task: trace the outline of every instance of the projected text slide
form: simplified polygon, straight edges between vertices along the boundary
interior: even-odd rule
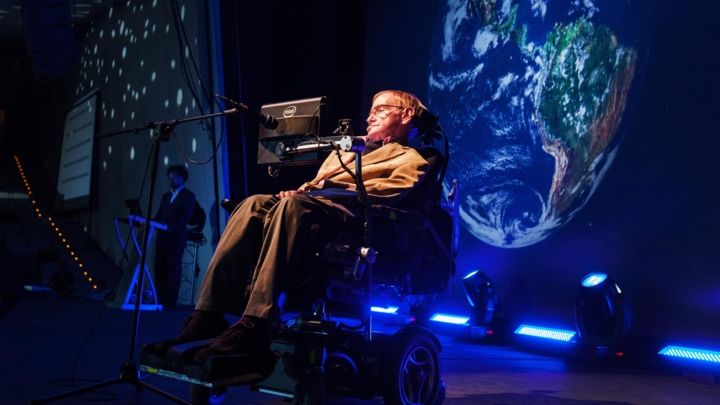
[[[97,92],[84,101],[76,105],[67,115],[64,129],[57,188],[64,201],[74,200],[82,198],[89,199],[91,183],[93,144],[95,129],[95,111],[97,100]]]

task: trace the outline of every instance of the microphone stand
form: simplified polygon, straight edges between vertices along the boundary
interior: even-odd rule
[[[135,357],[140,316],[140,311],[142,292],[144,286],[145,266],[149,242],[150,224],[146,223],[143,234],[139,276],[136,284],[138,290],[135,297],[131,338],[127,360],[122,364],[118,377],[41,399],[31,401],[31,404],[43,404],[93,391],[105,387],[125,383],[133,384],[137,390],[146,389],[174,402],[182,404],[190,404],[190,403],[141,380],[137,363]],[[234,108],[215,113],[166,121],[148,122],[143,126],[125,130],[112,132],[98,136],[97,138],[105,138],[128,133],[138,133],[144,130],[154,131],[154,136],[150,161],[151,169],[149,195],[145,211],[148,216],[152,211],[153,194],[155,189],[160,147],[161,143],[169,140],[176,126],[183,123],[221,116],[226,116],[245,111],[241,108]]]

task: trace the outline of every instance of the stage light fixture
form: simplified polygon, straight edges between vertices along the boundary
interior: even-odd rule
[[[575,316],[576,326],[580,340],[584,344],[599,347],[615,347],[622,342],[630,330],[632,323],[632,313],[628,298],[622,291],[617,282],[605,273],[596,272],[588,274],[582,278],[575,304]]]
[[[478,270],[474,270],[463,277],[462,281],[466,297],[470,306],[473,308],[472,319],[472,325],[490,325],[497,310],[499,301],[497,291],[487,275]]]
[[[593,287],[601,283],[607,279],[607,274],[603,273],[591,273],[586,275],[581,282],[582,286],[587,287]]]

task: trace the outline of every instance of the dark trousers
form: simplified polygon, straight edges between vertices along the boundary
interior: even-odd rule
[[[159,303],[168,308],[173,308],[176,306],[182,274],[182,257],[185,247],[185,241],[181,240],[163,241],[159,240],[156,245],[155,256],[155,280],[158,299]]]
[[[244,200],[234,211],[229,220],[210,263],[199,293],[196,309],[266,318],[276,315],[276,304],[283,280],[295,278],[293,272],[303,271],[295,268],[298,257],[309,244],[314,227],[319,224],[331,229],[355,218],[356,214],[344,206],[328,200],[301,195],[280,199],[270,195],[254,195]]]

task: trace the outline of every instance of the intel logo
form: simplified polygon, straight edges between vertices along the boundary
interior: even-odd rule
[[[286,107],[283,111],[283,117],[288,118],[294,116],[297,111],[297,107],[293,105]]]

